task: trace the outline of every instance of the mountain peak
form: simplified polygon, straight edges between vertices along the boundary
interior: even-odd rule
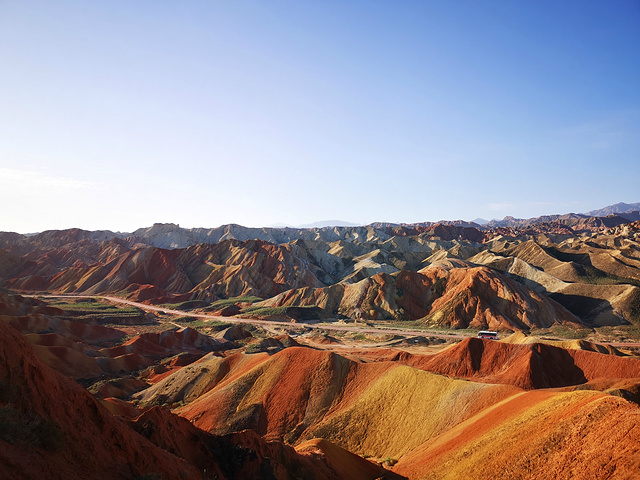
[[[621,202],[611,205],[599,209],[586,212],[586,215],[595,216],[605,216],[615,214],[622,214],[640,210],[640,202],[636,203],[629,204],[622,202]]]

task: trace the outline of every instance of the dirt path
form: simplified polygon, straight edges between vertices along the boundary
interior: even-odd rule
[[[219,321],[227,323],[248,323],[267,327],[280,326],[296,329],[306,329],[329,330],[345,332],[353,332],[375,334],[389,334],[409,336],[425,336],[454,339],[464,339],[473,335],[440,334],[422,331],[423,330],[400,329],[396,328],[392,329],[383,328],[331,325],[319,325],[307,323],[295,323],[232,317],[225,317],[207,314],[198,314],[149,305],[111,296],[91,295],[28,295],[33,297],[44,298],[97,298],[107,300],[111,302],[134,306],[143,310],[159,313],[181,316],[186,316],[214,321]],[[179,326],[179,325],[169,321],[167,323]]]
[[[388,334],[408,336],[426,336],[440,338],[461,340],[465,338],[474,337],[474,335],[448,334],[433,333],[420,330],[394,328],[345,326],[337,325],[320,325],[308,323],[295,323],[232,317],[225,317],[207,314],[198,314],[148,305],[112,296],[90,295],[25,295],[27,296],[43,298],[97,298],[107,300],[111,302],[129,305],[148,311],[180,316],[186,316],[208,320],[229,323],[248,323],[266,327],[281,326],[296,329],[310,329],[365,333],[378,335],[383,334]],[[640,347],[640,343],[606,342],[597,342],[598,344],[616,347]],[[182,328],[182,326],[170,321],[166,322]]]

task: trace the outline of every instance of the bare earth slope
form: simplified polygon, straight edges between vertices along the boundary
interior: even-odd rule
[[[538,343],[520,345],[473,338],[469,338],[437,354],[420,356],[403,353],[399,354],[395,359],[413,367],[453,377],[459,377],[481,382],[513,385],[526,389],[536,389],[583,384],[600,378],[617,379],[640,378],[640,359],[622,357],[575,349],[569,349]]]
[[[230,240],[214,245],[199,245],[181,250],[167,250],[151,247],[130,249],[119,245],[118,254],[97,255],[98,260],[88,265],[87,260],[97,256],[77,257],[77,252],[68,252],[74,260],[70,266],[68,260],[61,264],[52,257],[67,256],[67,247],[40,256],[37,263],[32,263],[15,277],[5,283],[7,287],[23,290],[45,290],[63,293],[110,293],[126,291],[139,300],[168,297],[176,297],[180,299],[214,299],[244,295],[272,296],[290,288],[301,286],[320,286],[324,284],[318,280],[306,263],[296,255],[296,248],[291,246],[279,246],[258,241],[239,242]],[[112,251],[114,244],[109,242],[102,244],[102,252]]]
[[[431,264],[418,272],[401,271],[396,275],[379,274],[355,284],[344,285],[340,284],[318,289],[307,288],[290,290],[259,304],[265,306],[295,306],[316,305],[330,312],[356,318],[383,319],[406,318],[412,320],[421,320],[426,324],[462,328],[472,327],[499,330],[527,330],[533,327],[548,327],[554,324],[580,325],[580,320],[555,302],[523,285],[487,268],[447,263]]]
[[[520,478],[534,479],[543,478],[566,479],[637,479],[640,468],[640,431],[638,427],[640,412],[637,406],[622,399],[595,392],[556,393],[541,391],[533,391],[506,400],[470,419],[466,422],[414,450],[396,465],[395,471],[412,479],[460,479],[493,478],[507,479]]]
[[[267,442],[253,432],[235,433],[222,438],[210,435],[164,409],[150,410],[133,422],[131,428],[115,417],[81,386],[43,364],[23,337],[8,325],[0,322],[0,477],[16,479],[39,479],[44,477],[55,479],[127,479],[159,475],[165,479],[204,479],[202,471],[208,472],[207,478],[231,479],[268,478],[294,479],[301,478],[333,480],[346,479],[340,471],[332,468],[321,452],[298,452],[280,442]],[[383,469],[373,465],[368,474],[360,477],[367,480],[378,478],[401,478],[392,474],[386,477]],[[345,452],[356,465],[363,460]]]
[[[84,478],[88,472],[93,472],[94,478],[128,478],[160,471],[165,472],[166,478],[181,478],[181,474],[199,479],[199,473],[190,465],[140,437],[116,419],[94,400],[85,389],[42,364],[24,338],[9,326],[0,322],[0,380],[2,387],[1,407],[3,416],[3,429],[0,441],[0,472],[4,478],[57,478],[61,479]]]
[[[529,240],[515,246],[494,248],[491,252],[483,251],[469,260],[503,271],[539,292],[544,293],[565,307],[589,325],[595,326],[628,324],[640,321],[640,245],[632,223],[623,230],[606,233],[594,238],[584,239],[572,238],[558,245],[548,241]]]
[[[249,428],[271,439],[285,439],[305,451],[322,438],[356,454],[399,460],[393,471],[409,478],[478,478],[479,471],[482,478],[549,478],[543,467],[548,461],[554,478],[591,478],[596,471],[599,478],[631,478],[640,458],[637,404],[624,400],[624,391],[612,390],[616,396],[595,390],[603,377],[609,384],[621,381],[631,385],[640,385],[640,360],[578,350],[570,351],[542,344],[518,345],[472,339],[433,355],[410,355],[397,351],[370,357],[375,361],[358,359],[359,351],[352,357],[304,347],[291,347],[272,356],[237,354],[221,369],[226,360],[216,360],[215,369],[205,363],[197,370],[195,364],[139,396],[147,401],[185,388],[172,385],[194,385],[190,394],[173,397],[189,403],[178,410],[181,415],[207,431],[222,433]],[[599,448],[597,438],[606,432],[608,449],[616,445],[615,456]],[[548,389],[543,387],[581,385],[589,390]]]

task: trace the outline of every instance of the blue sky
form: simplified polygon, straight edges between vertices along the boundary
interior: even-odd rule
[[[174,222],[186,227],[213,227],[228,223],[256,226],[309,223],[330,218],[364,224],[376,221],[411,222],[457,219],[520,217],[593,210],[616,202],[640,202],[640,3],[636,0],[588,1],[273,1],[58,1],[0,0],[0,202],[0,231],[29,232],[74,227],[128,231],[157,222]]]

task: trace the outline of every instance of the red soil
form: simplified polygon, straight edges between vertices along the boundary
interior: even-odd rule
[[[191,328],[186,327],[176,330],[171,330],[158,333],[147,333],[139,335],[119,346],[101,350],[106,356],[113,357],[131,353],[135,353],[147,356],[158,356],[165,357],[183,352],[200,353],[204,350],[216,348],[220,345],[219,341],[208,336],[203,335]]]
[[[50,346],[34,345],[33,348],[42,361],[62,374],[75,378],[92,378],[97,377],[104,373],[102,369],[97,363],[95,358],[90,357],[74,349],[62,346]]]
[[[320,420],[335,403],[336,398],[347,404],[386,371],[396,366],[391,363],[360,364],[330,352],[302,347],[290,347],[270,357],[263,355],[235,355],[236,359],[253,357],[252,362],[239,364],[236,370],[230,364],[231,374],[205,394],[180,410],[180,414],[203,430],[224,433],[250,427],[268,438],[284,438],[290,442],[295,441],[307,428]],[[241,393],[252,387],[255,392],[251,396]]]
[[[390,359],[413,367],[454,377],[466,378],[485,383],[500,383],[512,385],[527,389],[558,387],[581,384],[601,377],[616,378],[640,378],[640,359],[623,357],[579,350],[570,350],[543,344],[531,344],[527,345],[509,344],[489,340],[470,338],[434,355],[413,355],[406,352],[398,353]]]
[[[159,474],[166,480],[201,479],[205,468],[208,478],[230,479],[253,478],[304,479],[332,480],[347,479],[344,475],[331,469],[320,455],[297,454],[293,448],[277,442],[266,442],[253,432],[237,433],[227,437],[215,437],[199,430],[187,421],[161,408],[155,408],[143,414],[129,426],[115,418],[113,414],[130,418],[135,412],[130,405],[115,399],[98,401],[76,382],[62,376],[42,363],[22,335],[0,321],[0,407],[5,428],[7,419],[16,425],[0,430],[0,478],[31,479],[49,478],[54,479],[128,479]]]
[[[519,393],[510,397],[496,405],[490,414],[481,414],[466,421],[455,428],[436,438],[435,442],[430,442],[419,447],[402,459],[401,472],[410,478],[418,478],[421,473],[428,472],[428,465],[446,454],[459,451],[468,443],[488,432],[498,424],[518,415],[540,402],[552,397],[555,393],[543,391],[538,391],[525,394]]]
[[[160,447],[185,459],[202,471],[206,471],[209,478],[249,479],[276,478],[280,480],[309,479],[327,480],[350,479],[344,472],[331,468],[321,455],[298,453],[291,447],[278,442],[267,442],[254,432],[244,431],[221,437],[210,435],[196,428],[186,420],[158,407],[154,407],[144,413],[131,424],[134,429]],[[375,480],[379,475],[368,475],[362,480]]]
[[[118,340],[126,335],[123,331],[98,325],[91,325],[79,322],[46,317],[38,314],[31,314],[20,316],[12,316],[0,315],[0,320],[5,322],[17,330],[22,333],[38,333],[49,332],[56,333],[63,336],[69,340],[76,342],[95,343]]]
[[[181,479],[181,473],[191,478],[200,478],[199,472],[185,462],[155,446],[132,431],[116,419],[83,388],[75,382],[62,376],[42,363],[22,336],[0,321],[0,382],[3,386],[1,403],[4,408],[16,409],[24,418],[39,419],[35,424],[54,425],[47,430],[53,438],[47,440],[54,444],[47,447],[38,446],[38,438],[11,443],[0,437],[0,477],[16,479],[50,478],[55,479],[85,479],[90,471],[94,479],[130,478],[150,473],[163,472],[163,478]]]
[[[112,415],[119,416],[129,419],[135,419],[141,414],[141,410],[137,409],[132,403],[124,401],[120,399],[111,397],[107,397],[99,401]]]
[[[71,341],[67,337],[54,333],[48,333],[44,334],[27,334],[25,335],[27,339],[32,345],[51,346],[62,346],[84,352],[90,352],[97,356],[97,351],[85,344],[78,342]]]
[[[400,461],[395,470],[411,478],[483,478],[508,479],[518,478],[625,479],[637,478],[640,470],[640,412],[637,406],[617,398],[598,393],[582,392],[567,395],[541,391],[526,393],[499,405],[488,414],[477,417],[415,450]]]
[[[546,327],[559,323],[563,324],[580,325],[581,321],[559,304],[519,283],[495,271],[483,266],[476,267],[454,268],[433,264],[423,269],[419,273],[430,278],[432,282],[445,282],[446,288],[441,296],[433,300],[427,320],[432,324],[445,325],[457,328],[475,327],[501,331],[528,330],[531,326]]]
[[[320,335],[312,337],[311,340],[315,343],[325,345],[343,344],[344,343],[340,340],[332,336],[325,334],[324,335]]]
[[[63,244],[59,247],[49,246],[43,250],[36,247],[25,256],[30,262],[18,258],[13,277],[6,280],[6,287],[23,291],[48,291],[64,293],[80,292],[93,293],[112,293],[125,290],[129,291],[132,299],[150,303],[196,299],[213,300],[244,295],[273,296],[292,288],[307,286],[319,287],[324,285],[314,274],[311,267],[292,252],[294,245],[276,245],[256,240],[245,241],[225,240],[213,245],[201,244],[182,249],[167,249],[145,246],[132,248],[117,240],[101,243]]]
[[[382,467],[352,453],[324,439],[313,439],[296,446],[296,451],[300,453],[302,452],[317,453],[323,455],[333,470],[337,471],[350,480],[364,480],[385,478],[388,479],[399,479],[404,478],[386,470]]]
[[[111,397],[120,398],[124,398],[128,397],[132,394],[145,388],[149,385],[145,381],[134,378],[125,378],[127,377],[108,382],[102,383],[95,392],[95,396],[104,399]]]
[[[143,378],[150,383],[153,384],[158,382],[178,371],[183,367],[192,363],[198,360],[205,355],[201,353],[194,354],[184,353],[173,358],[168,362],[153,366],[149,369],[148,373],[144,374],[141,378]]]
[[[154,364],[154,361],[149,357],[135,353],[130,353],[112,358],[98,357],[97,362],[106,372],[123,373],[140,370],[150,366]]]
[[[471,327],[504,331],[529,330],[532,326],[547,327],[556,324],[580,325],[580,320],[556,302],[503,275],[486,267],[469,267],[462,262],[454,263],[448,265],[433,264],[417,272],[401,271],[394,275],[380,273],[355,284],[336,284],[328,287],[291,289],[275,297],[261,302],[265,306],[317,306],[329,312],[342,314],[352,318],[383,319],[403,318],[421,321],[428,324],[459,328]]]

